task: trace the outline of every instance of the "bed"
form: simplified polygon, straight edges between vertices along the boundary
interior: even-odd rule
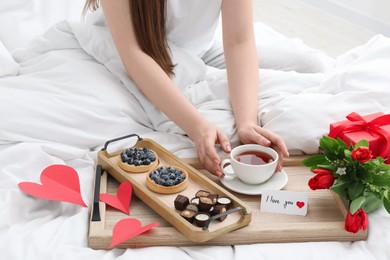
[[[35,198],[20,191],[17,184],[24,181],[37,182],[43,169],[51,164],[65,164],[78,171],[83,199],[88,206],[92,204],[97,153],[109,139],[134,133],[154,140],[179,157],[195,157],[194,145],[177,126],[154,108],[139,92],[124,71],[106,27],[96,13],[83,22],[79,20],[84,1],[55,0],[19,0],[15,1],[3,1],[0,5],[0,179],[0,250],[2,259],[157,259],[163,257],[169,259],[279,259],[288,257],[295,259],[390,259],[390,217],[382,207],[369,215],[369,235],[366,241],[344,242],[270,243],[226,246],[154,247],[131,249],[94,250],[88,247],[87,234],[91,206],[87,208]],[[353,111],[363,115],[377,112],[390,113],[390,38],[377,34],[365,44],[350,50],[333,59],[319,50],[311,48],[299,39],[287,38],[266,25],[256,23],[256,36],[261,62],[261,89],[258,115],[262,126],[284,137],[291,155],[316,154],[321,136],[328,133],[330,123],[344,119],[346,115]],[[175,61],[180,61],[175,81],[185,94],[209,120],[225,130],[234,145],[238,144],[226,91],[226,77],[224,71],[201,65],[175,46],[171,46]]]

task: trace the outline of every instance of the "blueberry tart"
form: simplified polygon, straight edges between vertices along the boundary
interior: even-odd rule
[[[156,169],[151,171],[146,178],[146,186],[151,190],[157,193],[166,194],[172,194],[177,193],[187,188],[188,184],[188,176],[187,172],[183,169],[178,167],[169,166],[165,167],[161,166]]]
[[[148,148],[144,147],[131,147],[121,152],[119,166],[124,170],[128,172],[139,173],[144,172],[148,172],[154,169],[158,166],[158,161],[157,154],[152,150]]]

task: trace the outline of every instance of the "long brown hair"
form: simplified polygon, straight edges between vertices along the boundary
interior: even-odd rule
[[[143,51],[154,59],[157,63],[169,77],[173,77],[174,73],[173,69],[175,65],[173,63],[171,58],[170,51],[166,37],[165,26],[166,6],[168,1],[164,0],[129,0],[131,18],[135,33],[138,43]],[[100,4],[100,0],[86,0],[83,13],[85,14],[88,10],[96,11]]]

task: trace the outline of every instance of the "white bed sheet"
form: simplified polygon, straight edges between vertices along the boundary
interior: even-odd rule
[[[126,76],[120,64],[104,27],[88,24],[60,22],[43,36],[35,40],[28,47],[13,52],[13,57],[20,65],[19,76],[0,78],[0,113],[1,117],[0,138],[0,206],[0,245],[1,259],[157,259],[163,256],[170,259],[278,259],[287,257],[291,259],[390,259],[390,236],[387,231],[390,227],[390,218],[383,208],[369,215],[369,236],[367,241],[355,242],[334,242],[263,244],[217,247],[156,247],[136,249],[91,250],[87,244],[89,209],[70,204],[43,200],[28,196],[18,189],[17,184],[23,181],[39,182],[39,175],[46,166],[53,164],[66,164],[76,169],[80,177],[82,195],[87,205],[91,206],[96,153],[108,139],[132,133],[156,140],[169,150],[182,157],[196,156],[192,142],[171,122],[148,105]],[[334,67],[315,73],[306,73],[272,68],[260,70],[262,80],[259,113],[263,126],[277,133],[283,137],[292,153],[317,153],[319,138],[328,131],[329,123],[342,119],[350,112],[355,111],[363,114],[380,111],[389,113],[390,81],[390,39],[378,35],[364,46],[351,50],[337,59]],[[230,106],[227,100],[225,71],[206,69],[206,74],[201,72],[189,81],[185,71],[192,68],[194,63],[178,49],[175,57],[187,66],[176,80],[189,99],[193,101],[205,116],[227,132],[232,140],[236,140]],[[287,48],[289,42],[282,42],[278,45]],[[303,49],[301,54],[309,54],[310,49]],[[328,64],[329,60],[324,58],[323,62]]]

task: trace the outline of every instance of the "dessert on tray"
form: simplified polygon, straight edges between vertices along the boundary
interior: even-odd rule
[[[150,171],[154,169],[158,166],[158,157],[156,153],[152,150],[148,148],[144,147],[132,147],[122,151],[120,155],[121,161],[120,159],[119,165],[122,169],[128,172],[137,173],[146,172]]]
[[[171,194],[180,192],[187,188],[188,184],[188,173],[183,169],[176,166],[161,166],[156,169],[152,171],[147,175],[146,180],[146,186],[151,190],[157,193],[167,194]]]
[[[219,220],[221,222],[225,220],[227,216],[225,213],[229,210],[232,202],[231,199],[225,196],[220,196],[205,190],[199,190],[191,200],[187,197],[181,194],[177,195],[174,204],[175,209],[180,212],[180,216],[196,226],[201,227],[205,226],[207,221],[212,217],[219,215],[221,216],[213,219]]]

